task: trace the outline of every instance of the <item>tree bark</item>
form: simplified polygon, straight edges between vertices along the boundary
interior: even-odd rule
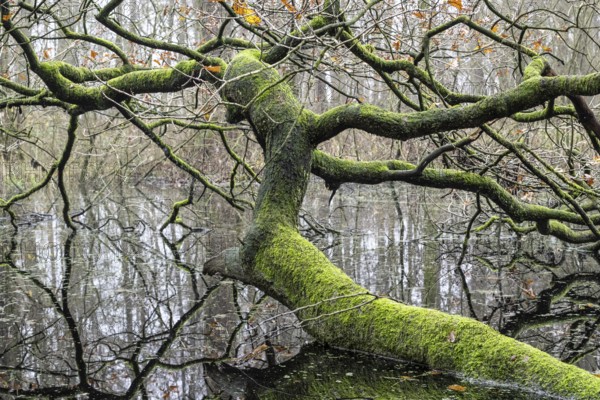
[[[265,158],[264,176],[257,201],[253,222],[240,249],[231,249],[205,264],[205,272],[222,274],[255,286],[295,311],[304,328],[319,341],[335,346],[418,362],[437,369],[457,372],[476,379],[515,383],[527,389],[540,390],[553,395],[585,399],[600,399],[600,379],[581,369],[564,363],[537,349],[502,335],[486,325],[472,319],[408,305],[372,294],[354,282],[340,269],[334,265],[316,248],[298,233],[297,218],[311,170],[314,151],[319,135],[315,135],[316,116],[302,107],[276,71],[261,63],[257,52],[247,51],[241,53],[232,60],[225,74],[224,99],[230,103],[229,120],[248,119],[264,150]]]

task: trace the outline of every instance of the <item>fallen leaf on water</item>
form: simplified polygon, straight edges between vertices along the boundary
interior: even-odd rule
[[[459,385],[455,384],[447,387],[450,391],[451,390],[458,392],[464,392],[468,389],[466,387]]]

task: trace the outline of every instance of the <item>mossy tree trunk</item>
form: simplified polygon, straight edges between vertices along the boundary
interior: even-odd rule
[[[299,234],[297,227],[298,214],[313,165],[315,148],[318,141],[317,116],[303,109],[276,72],[259,61],[257,52],[243,52],[230,63],[225,76],[229,83],[222,89],[226,101],[239,105],[229,109],[230,120],[248,119],[264,149],[265,159],[264,179],[260,189],[253,222],[241,249],[231,249],[206,263],[205,272],[220,273],[256,286],[295,311],[304,328],[318,340],[336,346],[404,359],[429,365],[433,368],[458,372],[473,378],[515,383],[531,389],[539,389],[555,395],[587,399],[600,398],[600,379],[574,366],[565,364],[541,351],[500,334],[484,324],[472,319],[407,305],[372,294],[354,282],[321,252]],[[316,170],[331,178],[333,174],[322,173],[324,162]],[[338,166],[338,174],[352,174],[358,171],[340,171]],[[374,171],[384,171],[376,165]],[[343,119],[336,123],[343,126]]]

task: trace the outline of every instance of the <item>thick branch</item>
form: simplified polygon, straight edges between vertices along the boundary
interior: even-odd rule
[[[367,293],[340,270],[328,261],[324,255],[299,235],[295,229],[281,226],[271,226],[257,255],[254,267],[241,277],[246,282],[257,286],[293,309],[307,331],[320,340],[337,346],[416,361],[441,370],[457,371],[473,378],[510,382],[522,385],[529,389],[548,391],[553,394],[582,399],[596,399],[600,394],[600,381],[591,374],[573,366],[562,363],[540,350],[501,335],[486,325],[465,317],[449,315],[438,311],[409,306]],[[227,274],[227,267],[220,261],[220,273]],[[239,270],[232,277],[240,279]],[[213,265],[204,272],[214,271]]]
[[[330,139],[346,129],[356,128],[379,136],[402,140],[427,136],[435,133],[457,129],[472,128],[494,119],[509,117],[514,114],[540,105],[547,101],[562,95],[579,95],[590,96],[600,93],[600,72],[584,76],[532,77],[513,89],[484,99],[470,105],[445,109],[436,109],[406,114],[387,111],[373,105],[361,104],[350,104],[337,107],[320,115],[316,128],[316,141],[321,142]]]

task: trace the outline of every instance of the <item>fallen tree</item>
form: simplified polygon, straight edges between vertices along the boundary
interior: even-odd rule
[[[600,396],[600,382],[597,377],[574,366],[565,364],[541,351],[500,334],[482,323],[471,319],[403,304],[388,298],[380,298],[355,283],[298,232],[297,221],[307,183],[313,168],[323,177],[341,182],[382,179],[397,172],[410,172],[415,170],[400,164],[364,164],[327,159],[315,150],[323,118],[331,119],[343,126],[359,123],[369,130],[390,134],[401,122],[384,127],[392,117],[401,121],[404,116],[396,114],[378,115],[377,110],[366,113],[358,107],[350,113],[343,107],[337,116],[315,115],[303,109],[291,95],[290,89],[281,83],[278,73],[259,61],[260,52],[245,52],[232,59],[225,76],[231,82],[223,91],[226,100],[244,108],[243,114],[250,122],[259,141],[265,144],[266,165],[252,224],[241,249],[231,249],[205,264],[205,273],[218,273],[258,287],[296,312],[304,328],[319,341],[336,346],[419,362],[433,368],[457,372],[473,378],[514,383],[553,394],[588,399]],[[453,171],[425,171],[405,178],[417,181],[437,178],[440,184],[465,190],[480,190],[499,204],[506,197],[505,211],[517,220],[549,218],[556,211],[539,209],[539,216],[524,205],[513,199],[499,186],[480,177],[454,171],[456,180],[451,179]],[[494,113],[514,113],[511,101],[521,102],[520,95],[532,101],[539,89],[528,93],[528,87],[514,89],[515,98],[507,96],[502,100],[506,107],[498,109],[493,100],[489,109],[477,103],[472,108],[481,108],[480,114],[495,118]],[[427,134],[427,123],[418,121],[418,133]],[[477,122],[464,121],[478,126],[478,112],[469,112]],[[433,118],[427,121],[433,126],[444,126]],[[327,135],[335,128],[328,126],[322,133]],[[584,79],[600,79],[597,74]],[[551,86],[540,81],[539,86]],[[247,78],[234,80],[238,75]],[[359,118],[354,114],[363,112]]]
[[[161,149],[168,160],[236,208],[248,207],[248,199],[216,184],[168,145],[157,129],[170,125],[224,132],[228,125],[185,120],[158,111],[150,124],[143,119],[148,112],[136,107],[137,95],[169,93],[210,85],[217,91],[230,124],[247,122],[265,157],[251,225],[240,248],[228,250],[205,265],[205,272],[240,280],[257,287],[296,312],[304,328],[318,340],[331,345],[409,360],[477,379],[510,382],[558,396],[592,400],[600,396],[600,380],[588,372],[562,362],[537,349],[500,334],[480,321],[404,304],[371,293],[355,283],[298,232],[298,216],[311,174],[319,175],[333,191],[346,182],[370,184],[392,181],[470,192],[489,200],[491,207],[516,231],[536,231],[573,243],[598,244],[600,216],[596,211],[597,192],[588,177],[564,173],[527,146],[526,140],[508,138],[495,123],[500,120],[533,125],[536,121],[567,117],[585,126],[582,137],[591,149],[599,150],[600,126],[583,97],[600,94],[600,74],[566,76],[555,74],[546,57],[518,42],[512,41],[462,15],[426,30],[420,52],[411,52],[411,59],[385,58],[379,49],[363,43],[353,30],[365,15],[382,11],[383,2],[372,0],[349,13],[336,1],[326,1],[307,17],[294,8],[302,24],[284,34],[263,27],[257,11],[244,2],[218,2],[228,17],[218,34],[195,49],[165,40],[151,39],[126,29],[112,16],[124,1],[113,0],[97,11],[96,19],[115,35],[144,47],[177,53],[186,58],[161,69],[135,65],[116,44],[100,37],[74,33],[51,8],[1,0],[3,29],[38,79],[30,86],[1,77],[0,85],[13,94],[0,100],[0,108],[37,107],[59,107],[70,115],[68,138],[61,159],[50,167],[44,180],[27,191],[0,202],[0,206],[10,214],[12,205],[50,183],[54,173],[64,202],[63,220],[75,231],[62,175],[71,154],[80,115],[114,108]],[[430,66],[431,41],[444,33],[462,26],[519,55],[519,61],[527,59],[521,82],[510,89],[487,95],[460,94],[435,78]],[[309,71],[316,72],[328,48],[344,49],[353,60],[367,66],[408,112],[392,111],[357,98],[318,114],[299,101],[287,76],[276,70],[288,60],[298,71],[313,49],[321,46],[323,53],[313,56]],[[41,59],[24,26],[22,15],[54,19],[65,39],[85,41],[111,50],[123,65],[99,69]],[[430,138],[435,146],[415,164],[398,159],[363,161],[338,158],[316,148],[349,129],[399,141]],[[557,206],[525,201],[505,182],[501,165],[508,156],[526,171],[514,177],[514,186],[530,179],[529,188],[543,186],[546,193],[560,200]],[[261,38],[260,43],[224,35],[230,21]],[[92,394],[82,348],[78,357],[79,390]],[[492,142],[503,150],[487,162],[487,152],[477,146]],[[230,156],[256,180],[253,169],[228,148]],[[489,5],[489,10],[515,29],[523,29]],[[570,147],[563,163],[570,166],[579,155]],[[462,163],[447,154],[462,151],[468,162]],[[126,394],[133,397],[140,386],[141,378]],[[226,48],[235,55],[208,55]],[[559,97],[566,96],[571,104],[557,105]],[[175,209],[168,221],[178,222]],[[400,77],[409,88],[401,91]],[[71,334],[76,335],[77,327],[72,323]]]

